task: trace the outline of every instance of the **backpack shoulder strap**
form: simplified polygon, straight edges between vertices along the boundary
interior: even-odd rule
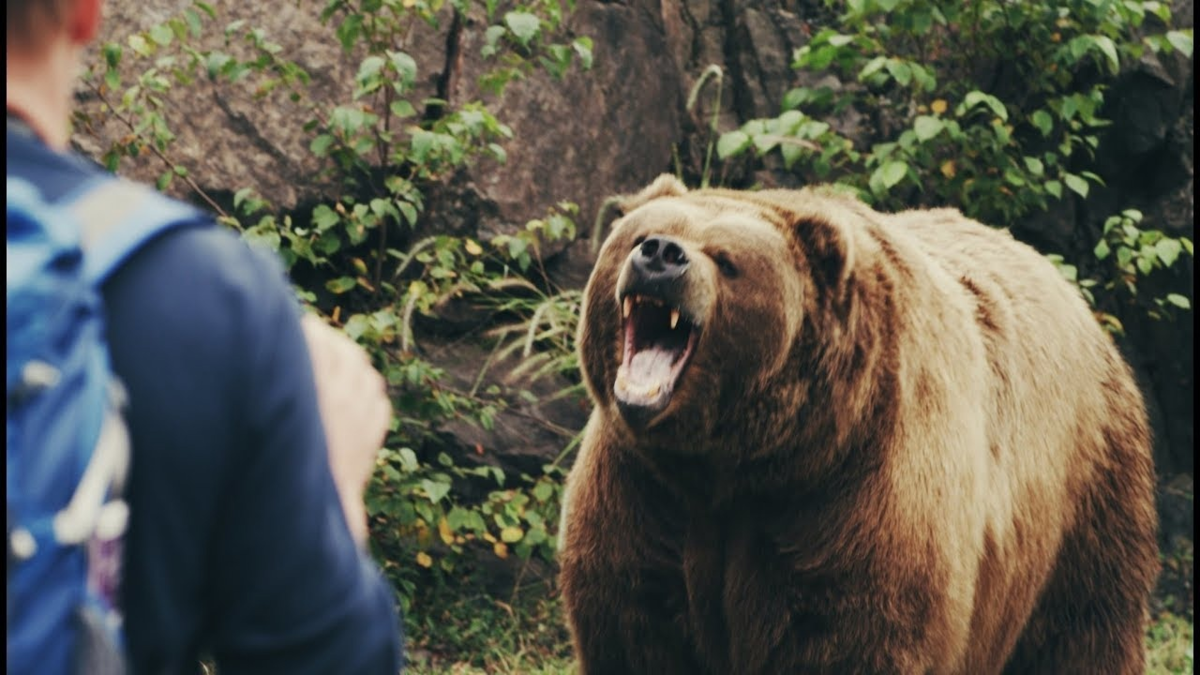
[[[149,187],[121,179],[107,176],[90,182],[64,201],[63,205],[70,210],[81,226],[82,244],[86,252],[84,274],[93,284],[100,285],[139,247],[161,233],[176,226],[197,223],[207,217],[199,209],[166,196]]]

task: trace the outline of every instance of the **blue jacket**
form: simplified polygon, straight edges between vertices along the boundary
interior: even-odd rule
[[[401,668],[402,636],[392,590],[350,535],[330,472],[309,357],[299,322],[299,308],[278,262],[251,250],[232,233],[209,222],[172,230],[144,246],[104,285],[109,340],[114,369],[128,390],[133,459],[126,495],[132,514],[126,538],[122,594],[126,638],[135,673],[195,673],[200,654],[214,655],[221,673],[363,673],[395,675]],[[6,173],[34,182],[52,202],[101,168],[74,155],[56,152],[9,123]]]

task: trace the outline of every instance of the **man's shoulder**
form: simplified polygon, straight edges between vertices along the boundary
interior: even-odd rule
[[[6,139],[6,174],[10,177],[19,177],[37,186],[47,201],[56,202],[70,193],[83,183],[110,175],[106,170],[78,153],[58,152],[47,146],[31,132],[27,126],[10,116],[8,120]]]
[[[187,226],[170,228],[139,248],[121,267],[116,276],[135,283],[109,283],[105,287],[123,286],[122,295],[142,296],[172,294],[178,297],[218,294],[228,299],[231,295],[239,296],[248,304],[263,304],[289,295],[278,259],[252,249],[231,231],[217,225],[213,219],[198,213]],[[116,178],[84,156],[71,152],[56,152],[32,135],[24,125],[10,117],[7,132],[6,164],[8,176],[21,178],[37,187],[47,201],[54,203],[69,199],[83,185]]]

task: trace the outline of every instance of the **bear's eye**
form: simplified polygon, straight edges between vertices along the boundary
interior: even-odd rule
[[[640,235],[634,239],[632,249],[636,249],[642,245],[646,239],[646,235]]]
[[[720,272],[725,276],[729,278],[733,278],[737,277],[739,272],[737,268],[726,253],[722,251],[715,254],[713,258]]]

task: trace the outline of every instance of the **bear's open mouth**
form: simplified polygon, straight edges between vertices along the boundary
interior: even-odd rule
[[[624,321],[624,345],[621,365],[617,372],[614,390],[623,415],[632,422],[643,425],[666,407],[678,381],[694,350],[699,331],[698,326],[677,307],[659,298],[637,294],[630,294],[623,297],[621,302]]]

